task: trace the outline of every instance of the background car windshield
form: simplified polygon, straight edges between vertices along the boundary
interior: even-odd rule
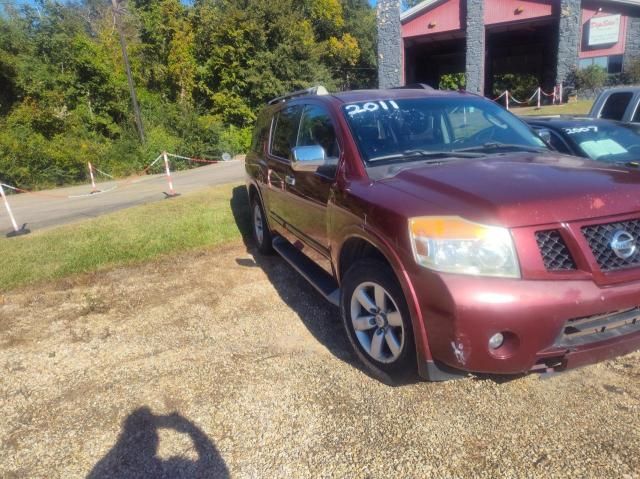
[[[491,143],[501,143],[526,147],[544,147],[544,143],[523,123],[494,103],[477,98],[449,97],[445,98],[430,98],[381,100],[348,104],[343,107],[344,112],[362,155],[366,162],[401,160],[415,150],[431,152],[449,152],[461,149],[479,147]]]
[[[563,129],[567,135],[589,158],[600,161],[615,162],[640,161],[640,129],[628,126],[613,124],[609,125],[605,124],[591,125],[586,124],[583,126]]]

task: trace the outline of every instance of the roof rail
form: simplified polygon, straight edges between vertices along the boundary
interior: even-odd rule
[[[390,89],[419,89],[430,90],[434,90],[434,88],[426,84],[422,83],[412,83],[414,84],[409,84],[402,86],[394,87]]]
[[[307,89],[296,91],[289,93],[280,97],[274,98],[267,103],[270,105],[285,101],[292,98],[309,95],[312,96],[317,95],[315,96],[327,95],[329,94],[327,90],[324,86],[318,86],[312,87]]]

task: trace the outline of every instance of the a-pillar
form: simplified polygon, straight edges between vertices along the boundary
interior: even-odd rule
[[[485,67],[485,36],[484,13],[484,0],[466,0],[466,7],[466,90],[478,94],[484,94]]]
[[[377,5],[378,47],[378,72],[379,88],[390,88],[402,85],[402,53],[403,43],[401,33],[400,10],[400,0],[378,0]]]

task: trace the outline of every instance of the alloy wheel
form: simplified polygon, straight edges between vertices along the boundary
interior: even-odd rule
[[[263,219],[261,210],[260,206],[257,202],[254,206],[254,215],[253,213],[254,221],[254,229],[257,240],[259,244],[262,244],[264,240],[264,232]]]
[[[352,325],[359,343],[363,350],[373,359],[382,363],[391,363],[397,360],[403,351],[405,339],[404,323],[399,309],[395,301],[385,288],[375,282],[365,282],[357,286],[352,294],[350,311]]]

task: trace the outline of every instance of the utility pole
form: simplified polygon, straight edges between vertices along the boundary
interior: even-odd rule
[[[131,98],[134,114],[135,121],[139,136],[142,143],[145,143],[145,134],[134,85],[126,46],[126,42],[120,20],[120,8],[118,0],[111,0],[113,8],[114,20],[118,31],[123,57]]]

